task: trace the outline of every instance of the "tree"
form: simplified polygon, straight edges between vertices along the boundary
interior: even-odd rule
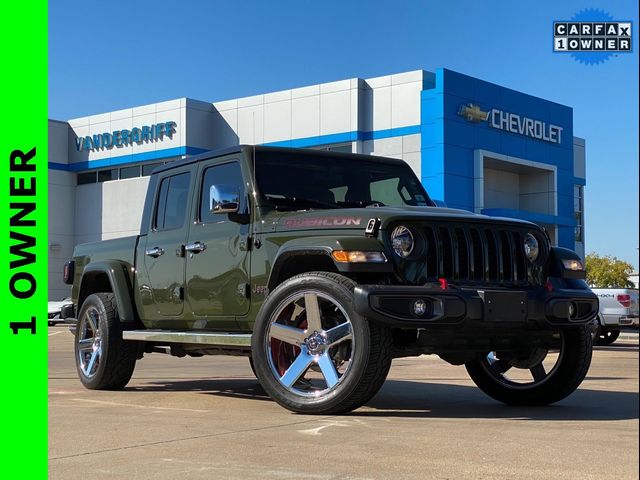
[[[615,257],[609,256],[600,256],[593,252],[586,255],[586,268],[587,282],[591,287],[598,288],[633,288],[634,284],[629,281],[629,276],[633,270],[633,266],[626,262]]]

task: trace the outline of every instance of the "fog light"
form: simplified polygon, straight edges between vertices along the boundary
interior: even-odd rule
[[[577,312],[577,308],[575,304],[576,303],[571,302],[569,305],[569,317],[571,318],[575,318]]]
[[[426,312],[426,303],[423,299],[418,299],[413,303],[414,314],[421,316]]]

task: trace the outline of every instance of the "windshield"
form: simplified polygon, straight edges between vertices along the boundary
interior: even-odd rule
[[[278,209],[306,209],[345,208],[375,206],[435,206],[409,166],[403,163],[391,162],[387,163],[368,159],[322,156],[312,154],[306,155],[299,152],[269,152],[263,151],[256,154],[256,170],[257,186],[262,198],[261,203],[271,205]]]

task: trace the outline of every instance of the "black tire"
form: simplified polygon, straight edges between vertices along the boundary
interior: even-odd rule
[[[347,412],[360,407],[376,394],[386,379],[392,360],[392,337],[388,328],[369,322],[355,311],[353,304],[353,291],[356,283],[341,275],[325,272],[309,272],[289,279],[277,287],[267,298],[258,314],[252,337],[252,358],[257,376],[266,393],[283,407],[297,413],[314,414],[335,414]],[[294,313],[300,308],[298,316],[305,327],[299,322],[294,330],[306,338],[296,352],[293,343],[278,340],[273,334],[273,323],[282,322],[279,311],[284,313],[289,306]],[[320,332],[329,343],[331,339],[330,327],[350,325],[349,334],[331,346],[320,341],[320,350],[314,350],[317,330],[311,331],[311,320],[307,321],[307,312],[313,311],[307,305],[307,296],[314,296],[321,327]],[[291,375],[296,378],[286,387],[284,380],[294,362],[305,356],[315,362],[299,368],[300,376]],[[280,358],[282,347],[274,347],[274,342],[280,342],[290,354],[288,366],[282,367]],[[307,378],[316,374],[321,377],[320,383],[325,382],[325,387],[317,387]],[[334,377],[326,374],[324,368],[327,364],[319,359],[326,356],[330,364],[328,369],[335,373]],[[345,372],[338,372],[339,368],[345,368]],[[293,314],[287,322],[294,321]]]
[[[471,378],[478,387],[489,396],[501,402],[512,405],[545,405],[557,402],[574,392],[585,378],[591,362],[592,354],[592,332],[587,328],[572,328],[563,330],[560,334],[560,352],[556,363],[542,379],[534,379],[527,383],[518,383],[507,378],[495,366],[500,360],[493,364],[489,362],[487,355],[479,355],[472,361],[468,362],[465,366]],[[534,368],[542,364],[541,363],[521,368]],[[507,370],[515,367],[507,366]]]
[[[252,357],[250,356],[247,358],[249,359],[249,363],[251,370],[256,378],[257,376],[256,370],[255,368]]]
[[[132,376],[137,358],[138,346],[137,342],[122,341],[122,329],[118,316],[116,302],[113,293],[96,293],[87,297],[83,303],[79,313],[74,343],[76,368],[81,382],[86,388],[96,390],[116,390],[124,388]],[[98,331],[93,330],[94,323]],[[89,362],[94,357],[93,364]]]
[[[613,344],[618,338],[620,334],[620,330],[616,329],[602,329],[602,327],[599,331],[595,341],[595,345],[604,346]]]

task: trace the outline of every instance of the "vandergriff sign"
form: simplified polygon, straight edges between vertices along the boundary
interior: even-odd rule
[[[129,129],[116,130],[112,132],[107,132],[90,136],[78,137],[76,140],[76,146],[78,151],[87,151],[96,150],[104,148],[109,149],[114,147],[119,147],[133,144],[134,142],[140,144],[145,142],[161,140],[165,136],[171,138],[175,132],[176,122],[170,121],[150,125],[146,125]]]

